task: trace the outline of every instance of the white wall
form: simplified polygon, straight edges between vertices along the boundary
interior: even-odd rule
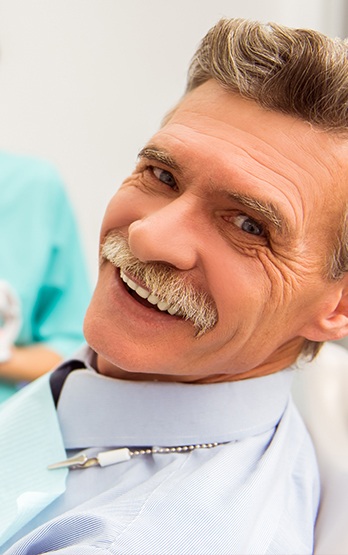
[[[162,0],[51,0],[0,0],[0,148],[47,158],[54,162],[65,180],[77,213],[93,279],[96,275],[97,243],[100,222],[106,203],[123,179],[132,169],[138,150],[156,129],[163,114],[182,95],[188,62],[202,36],[222,16],[236,16],[284,23],[293,26],[312,27],[330,34],[342,34],[345,23],[342,16],[345,0],[179,0],[172,2]]]

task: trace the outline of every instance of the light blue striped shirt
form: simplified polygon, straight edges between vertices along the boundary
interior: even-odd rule
[[[103,377],[89,368],[71,372],[64,384],[58,406],[58,416],[68,457],[82,450],[91,455],[115,447],[173,446],[219,442],[224,444],[211,449],[196,449],[190,452],[136,456],[126,462],[103,468],[95,467],[70,471],[66,492],[35,518],[7,544],[6,555],[33,555],[52,552],[67,555],[159,555],[310,554],[313,550],[313,532],[319,501],[319,478],[312,444],[290,397],[292,371],[288,370],[260,378],[228,383],[201,385],[155,382],[131,382]]]

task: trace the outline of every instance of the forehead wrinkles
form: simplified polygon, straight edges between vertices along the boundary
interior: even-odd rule
[[[326,153],[325,145],[316,144],[314,132],[309,128],[297,130],[292,128],[288,133],[274,129],[271,139],[257,132],[257,125],[250,132],[223,121],[216,121],[213,117],[204,116],[190,123],[171,122],[156,135],[153,139],[159,139],[167,137],[176,141],[177,145],[181,143],[184,148],[197,147],[205,151],[204,156],[211,154],[215,141],[217,151],[224,152],[230,157],[230,162],[242,160],[247,169],[254,170],[262,173],[272,173],[285,180],[289,186],[299,190],[303,180],[313,180],[313,168],[321,169],[329,175],[330,169],[325,159]],[[200,138],[206,139],[200,146],[199,142]],[[303,122],[295,122],[302,126]],[[221,150],[219,146],[226,147]],[[231,152],[226,152],[229,147]],[[228,166],[229,161],[225,161]],[[291,171],[294,175],[289,175]]]

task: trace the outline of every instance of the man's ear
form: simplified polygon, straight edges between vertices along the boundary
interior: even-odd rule
[[[333,285],[332,291],[330,292],[327,300],[320,314],[305,326],[303,330],[303,336],[307,339],[320,342],[341,339],[348,335],[348,275],[345,275],[340,281]]]

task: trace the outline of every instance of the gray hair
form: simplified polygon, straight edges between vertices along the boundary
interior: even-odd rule
[[[267,24],[241,19],[221,19],[205,36],[191,62],[188,75],[187,92],[212,78],[217,81],[224,87],[258,103],[265,108],[296,116],[322,128],[344,133],[348,137],[348,42],[340,39],[331,39],[316,31],[304,29],[293,29],[273,23]]]

